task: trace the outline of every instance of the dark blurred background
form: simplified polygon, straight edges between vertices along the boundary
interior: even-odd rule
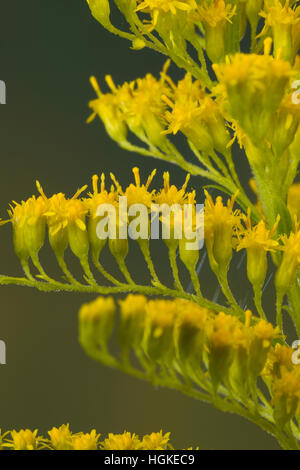
[[[39,179],[47,194],[62,191],[71,196],[77,188],[89,182],[93,173],[114,171],[124,186],[132,178],[131,167],[138,165],[144,178],[155,166],[159,172],[171,169],[173,182],[180,184],[185,180],[184,171],[166,164],[123,151],[107,136],[99,119],[87,127],[85,120],[89,114],[87,102],[95,96],[89,82],[90,75],[95,74],[104,88],[104,74],[111,74],[118,84],[149,72],[158,75],[165,58],[148,50],[138,52],[130,50],[129,43],[106,32],[91,16],[85,0],[30,0],[15,2],[1,1],[0,28],[0,79],[5,81],[7,86],[7,105],[0,106],[0,144],[1,164],[0,183],[1,217],[5,219],[7,206],[13,200],[19,201],[36,193],[34,180]],[[131,431],[141,435],[157,430],[171,431],[173,444],[179,448],[198,445],[203,449],[276,449],[277,445],[273,439],[255,426],[236,416],[223,414],[212,407],[167,389],[155,389],[150,385],[104,367],[88,358],[78,344],[77,311],[82,302],[93,299],[86,295],[59,293],[44,294],[32,289],[13,287],[1,287],[0,338],[7,343],[7,365],[0,367],[0,426],[3,430],[22,427],[37,428],[44,433],[53,426],[69,422],[73,431],[87,431],[94,427],[101,433]],[[11,227],[7,225],[0,230],[1,250],[1,273],[21,275],[21,270],[12,248]],[[147,275],[136,251],[129,255],[129,263],[137,279],[147,283]],[[202,281],[210,295],[214,295],[216,285],[205,267]],[[42,261],[51,274],[56,272],[55,262],[46,249],[42,255]],[[166,258],[159,262],[162,279],[171,280]],[[237,291],[241,291],[238,282],[241,273],[237,270],[231,276]],[[248,178],[247,168],[244,163],[241,167],[244,181]],[[203,181],[192,179],[192,186],[200,189]],[[243,284],[242,298],[249,288]],[[159,261],[163,254],[158,247]],[[182,72],[172,71],[182,77]]]

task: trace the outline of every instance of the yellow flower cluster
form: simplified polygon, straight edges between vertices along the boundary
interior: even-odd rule
[[[187,51],[188,42],[192,44],[198,53],[201,64],[202,54],[201,48],[205,48],[207,55],[212,62],[222,62],[227,54],[237,50],[237,46],[246,32],[247,22],[251,23],[252,49],[256,46],[257,27],[260,19],[265,21],[259,36],[274,37],[275,51],[282,50],[285,58],[292,61],[295,57],[299,40],[298,24],[299,9],[293,6],[296,2],[289,0],[240,0],[236,1],[216,0],[207,0],[200,2],[193,0],[134,0],[130,2],[114,1],[129,23],[133,34],[129,34],[116,28],[111,24],[109,0],[87,0],[93,16],[107,29],[133,42],[133,48],[140,49],[146,46],[150,47],[173,56],[173,60],[179,64],[181,59],[186,67],[193,62]],[[154,40],[154,30],[159,39]],[[232,37],[236,43],[232,45]]]
[[[274,420],[285,423],[300,412],[300,367],[293,364],[292,359],[293,350],[283,344],[283,339],[279,327],[274,327],[265,320],[256,320],[249,311],[245,311],[245,321],[241,322],[238,318],[221,312],[217,314],[192,302],[181,299],[173,300],[147,300],[144,296],[130,294],[123,300],[119,301],[120,315],[118,326],[118,336],[123,360],[128,364],[130,350],[134,351],[144,367],[149,368],[151,378],[159,366],[164,370],[175,371],[185,379],[205,389],[212,395],[226,387],[227,391],[238,400],[257,399],[257,381],[260,376],[267,385],[271,398],[269,403],[273,408]],[[81,308],[79,318],[81,344],[89,355],[100,360],[104,341],[108,342],[108,334],[102,332],[110,313],[112,298],[100,298]]]
[[[216,151],[224,154],[232,142],[228,128],[232,128],[242,144],[246,146],[250,163],[256,163],[258,158],[256,147],[262,140],[266,142],[276,158],[281,159],[286,149],[297,140],[300,117],[299,107],[293,103],[290,88],[291,82],[296,72],[287,61],[272,56],[266,53],[265,55],[251,54],[236,54],[227,58],[226,64],[215,64],[214,68],[220,83],[210,93],[202,80],[193,79],[189,72],[176,85],[167,74],[168,61],[161,73],[159,81],[149,74],[144,78],[116,87],[109,75],[105,78],[111,89],[110,93],[102,93],[94,76],[91,80],[92,84],[98,95],[97,99],[90,102],[93,113],[88,122],[98,115],[103,122],[109,135],[121,145],[129,149],[131,145],[127,140],[130,130],[142,142],[156,147],[167,154],[171,147],[167,135],[182,132],[195,149],[201,153],[201,162],[205,163],[205,155]],[[265,164],[269,155],[265,154]],[[270,43],[266,42],[266,47],[270,47]]]
[[[257,146],[268,135],[268,131],[270,127],[270,121],[278,108],[284,97],[293,74],[292,68],[290,63],[280,58],[275,58],[267,53],[271,43],[266,42],[266,54],[262,55],[254,54],[237,54],[227,58],[226,62],[222,64],[215,64],[213,67],[220,83],[219,88],[222,94],[224,101],[224,105],[231,119],[235,119],[241,127]],[[290,114],[294,108],[290,105]]]
[[[68,423],[57,428],[53,427],[48,433],[48,438],[38,435],[38,430],[32,431],[28,429],[18,431],[14,430],[2,434],[0,429],[0,450],[8,449],[13,450],[41,450],[45,449],[52,450],[159,450],[174,449],[170,442],[170,432],[164,434],[162,430],[143,436],[141,440],[136,434],[125,431],[123,434],[117,434],[109,433],[108,437],[103,440],[99,440],[101,435],[97,433],[95,429],[88,433],[78,432],[80,433],[72,433]]]
[[[111,91],[105,94],[101,92],[95,77],[91,77],[91,83],[98,96],[97,99],[91,101],[89,105],[93,112],[88,122],[92,121],[96,116],[100,117],[109,135],[122,146],[126,147],[127,143],[128,131],[130,131],[143,142],[149,142],[166,153],[170,145],[166,135],[180,131],[200,150],[211,151],[215,148],[218,152],[223,152],[230,140],[221,109],[214,97],[208,93],[203,82],[199,80],[193,80],[189,72],[176,86],[167,73],[169,62],[164,65],[159,81],[150,74],[129,83],[125,83],[121,86],[117,87],[110,76],[106,76],[106,81]]]
[[[274,416],[280,425],[284,425],[296,415],[300,415],[300,368],[298,365],[294,365],[292,360],[293,350],[286,346],[278,344],[271,351],[262,374],[264,379],[271,391],[272,397],[272,403],[274,407]]]
[[[195,191],[187,191],[189,174],[181,188],[171,184],[169,173],[163,173],[164,186],[158,190],[148,189],[155,175],[154,170],[145,183],[141,183],[139,168],[133,168],[134,180],[124,191],[115,176],[111,174],[112,184],[110,190],[105,189],[105,177],[102,173],[100,189],[98,185],[98,176],[93,176],[93,192],[84,197],[81,195],[86,186],[77,191],[70,200],[62,192],[47,198],[39,183],[36,183],[41,196],[34,196],[11,207],[9,213],[13,229],[14,248],[28,278],[33,281],[28,262],[30,258],[44,280],[51,282],[41,265],[39,259],[39,252],[45,241],[47,226],[49,241],[61,268],[71,284],[79,285],[67,268],[64,258],[64,253],[68,246],[80,261],[89,284],[96,284],[89,262],[90,254],[96,268],[114,284],[120,283],[104,270],[98,259],[107,241],[110,251],[117,261],[123,274],[129,283],[133,282],[124,261],[128,253],[129,246],[128,239],[120,235],[119,217],[115,217],[117,227],[115,237],[99,238],[96,225],[105,217],[96,212],[101,204],[110,204],[119,211],[120,197],[127,197],[128,209],[134,204],[142,204],[147,208],[150,225],[150,210],[152,203],[167,206],[191,204],[194,224],[195,210]],[[247,272],[258,298],[266,276],[268,264],[267,255],[269,251],[283,254],[277,261],[278,266],[275,279],[275,283],[280,299],[285,295],[294,282],[300,262],[300,243],[298,222],[295,222],[293,232],[277,236],[277,230],[280,219],[279,215],[273,227],[268,227],[264,218],[255,225],[251,220],[251,214],[249,209],[247,216],[240,210],[234,208],[237,193],[225,203],[219,195],[215,201],[205,190],[204,229],[204,237],[211,269],[215,273],[222,285],[231,261],[234,248],[238,251],[245,249],[247,253]],[[189,271],[197,294],[200,288],[196,268],[200,253],[198,249],[192,250],[186,249],[186,238],[179,239],[176,234],[177,220],[173,214],[168,220],[163,215],[160,219],[163,226],[168,224],[169,238],[163,240],[168,246],[170,260],[177,288],[181,288],[176,262],[176,251],[179,247],[179,256]],[[154,281],[159,283],[150,255],[148,231],[146,237],[137,239]],[[289,202],[291,213],[295,216],[297,212],[297,185],[291,187]],[[234,303],[225,284],[225,293],[230,303]],[[258,301],[257,308],[262,317],[263,313]],[[127,215],[127,224],[133,218]],[[182,228],[185,222],[181,220]]]
[[[12,224],[14,249],[28,278],[33,280],[28,263],[30,257],[43,280],[51,280],[44,271],[39,261],[39,252],[45,242],[46,228],[48,226],[48,235],[50,244],[60,266],[70,283],[77,283],[68,270],[64,260],[64,252],[69,247],[74,255],[79,259],[85,274],[90,283],[95,283],[89,264],[89,252],[95,265],[103,275],[107,274],[99,264],[99,257],[108,239],[110,251],[117,261],[121,270],[128,281],[132,282],[124,264],[124,260],[128,252],[128,243],[127,234],[122,237],[119,213],[119,197],[125,196],[127,200],[126,217],[125,223],[131,222],[127,212],[133,204],[143,204],[149,212],[151,204],[164,204],[170,206],[174,204],[181,206],[187,203],[194,207],[193,213],[195,214],[195,192],[187,192],[188,176],[182,187],[178,188],[170,183],[170,175],[166,172],[163,176],[164,184],[161,190],[148,190],[155,175],[155,169],[151,174],[145,184],[141,184],[139,169],[134,167],[133,171],[135,182],[131,184],[123,191],[115,176],[111,174],[112,183],[110,191],[105,190],[105,175],[101,174],[101,188],[98,187],[98,176],[94,175],[92,179],[93,185],[93,193],[89,193],[87,197],[79,197],[87,186],[79,189],[70,200],[61,192],[50,197],[46,196],[40,184],[37,181],[37,187],[40,194],[38,198],[34,196],[20,203],[14,202],[9,211],[10,220]],[[107,212],[99,216],[97,211],[102,204],[108,204],[116,208],[116,215],[114,221],[116,226],[114,232],[103,238],[99,237],[97,233],[97,224],[107,216]],[[144,238],[141,234],[138,240],[146,260],[150,265],[151,275],[156,276],[152,266],[148,246],[148,231]],[[171,216],[170,238],[174,230],[175,218]],[[177,247],[179,243],[179,238],[173,242],[173,249]],[[162,223],[166,225],[168,221],[162,218]],[[107,230],[112,226],[108,223]]]

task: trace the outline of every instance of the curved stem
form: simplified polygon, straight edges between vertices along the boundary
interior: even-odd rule
[[[98,270],[104,277],[115,285],[121,285],[123,284],[119,281],[105,270],[105,269],[99,261],[99,260],[94,257],[92,257],[93,262],[95,266]]]
[[[178,268],[176,260],[176,256],[177,248],[175,248],[171,246],[170,248],[169,246],[169,255],[170,263],[174,279],[175,283],[175,287],[176,286],[178,290],[183,291],[183,289],[179,276]]]
[[[165,287],[153,286],[146,286],[134,284],[124,284],[117,286],[86,285],[82,284],[78,285],[62,283],[57,281],[47,282],[22,278],[0,275],[0,285],[17,285],[36,288],[41,291],[46,292],[60,291],[71,292],[79,292],[104,295],[135,292],[150,296],[158,296],[156,295],[168,296],[172,298],[181,298],[192,301],[215,312],[222,312],[232,314],[234,310],[218,304],[201,297],[181,291]]]
[[[253,286],[254,294],[254,300],[256,308],[258,313],[262,319],[267,320],[265,313],[262,306],[262,290],[261,286]]]
[[[56,258],[60,267],[67,278],[71,284],[80,285],[81,285],[73,276],[69,270],[64,259],[63,255],[57,255]]]

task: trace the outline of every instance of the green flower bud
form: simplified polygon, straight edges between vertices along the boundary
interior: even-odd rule
[[[99,347],[106,351],[108,342],[111,336],[114,326],[116,307],[112,297],[104,297],[100,296],[95,300],[89,303],[83,304],[79,312],[79,330],[80,342],[85,349],[89,352],[97,351]]]

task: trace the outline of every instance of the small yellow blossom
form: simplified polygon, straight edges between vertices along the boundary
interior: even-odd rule
[[[227,205],[223,204],[222,196],[218,196],[215,202],[213,200],[206,190],[205,192],[206,199],[205,201],[204,226],[205,240],[211,267],[215,272],[220,267],[227,270],[227,268],[232,256],[232,249],[237,240],[235,238],[237,229],[240,225],[240,210],[232,210],[237,196],[237,193],[228,200]]]
[[[170,438],[170,432],[163,434],[162,430],[159,431],[161,432],[154,432],[148,435],[145,435],[142,440],[141,445],[141,450],[166,450],[168,447],[169,442]]]
[[[58,428],[54,427],[49,431],[48,432],[50,439],[50,445],[56,450],[71,450],[72,448],[72,434],[69,428],[69,424],[65,424],[67,425],[62,425]]]
[[[213,315],[210,311],[192,302],[181,299],[179,299],[175,301],[178,309],[178,315],[175,325],[174,340],[177,356],[182,363],[188,363],[197,368],[201,364],[203,352],[206,329]]]
[[[97,450],[98,446],[98,442],[101,434],[97,434],[95,429],[89,433],[83,434],[85,433],[79,433],[73,436],[72,442],[72,446],[73,450]]]
[[[146,311],[147,300],[146,296],[129,294],[125,299],[119,301],[120,309],[120,320],[118,332],[118,337],[121,348],[127,350],[131,348],[134,349],[140,347],[144,332]]]
[[[282,244],[280,248],[283,252],[282,260],[278,269],[275,276],[275,285],[277,290],[280,295],[284,295],[292,285],[295,279],[297,270],[300,264],[300,233],[298,223],[296,222],[294,227],[294,231],[289,234],[291,235],[283,234],[281,237]]]
[[[145,184],[141,184],[140,177],[139,168],[135,167],[132,169],[133,175],[134,173],[135,184],[130,184],[124,192],[121,186],[118,182],[113,174],[110,175],[117,189],[119,195],[127,197],[127,206],[129,207],[133,204],[144,204],[149,210],[156,190],[149,192],[148,190],[151,183],[156,173],[155,169],[149,176]]]
[[[34,450],[38,449],[41,440],[42,439],[37,437],[38,430],[32,431],[28,429],[24,430],[22,429],[19,431],[14,431],[16,430],[11,431],[11,435],[12,439],[11,444],[8,446],[16,450]]]
[[[169,95],[162,98],[168,105],[170,109],[166,111],[164,117],[168,124],[168,129],[164,132],[176,134],[180,130],[191,142],[198,150],[210,151],[214,148],[218,151],[223,152],[229,141],[229,137],[221,110],[217,100],[213,99],[212,95],[208,94],[204,86],[200,80],[193,80],[189,72],[183,79],[178,82],[177,86],[169,79],[170,91]]]
[[[284,153],[293,142],[299,128],[300,118],[300,107],[293,103],[292,94],[288,93],[283,98],[278,108],[271,118],[270,127],[266,136],[266,142],[270,144],[274,153],[275,158],[278,160],[283,172],[287,172],[290,162],[288,157],[284,159]]]
[[[82,253],[86,254],[88,248],[87,239],[87,233],[85,220],[88,210],[85,206],[82,200],[78,199],[78,196],[87,188],[87,184],[77,191],[71,199],[67,199],[63,193],[54,194],[53,196],[48,199],[39,183],[36,184],[43,200],[47,202],[47,210],[45,213],[49,230],[49,240],[52,248],[57,255],[63,254],[69,242],[72,250],[76,256],[82,256]],[[78,240],[77,233],[79,236],[80,240]]]
[[[169,66],[169,60],[164,66],[159,81],[150,74],[129,83],[125,82],[122,86],[116,87],[111,76],[106,76],[106,80],[111,92],[104,95],[101,91],[95,77],[91,77],[91,82],[98,96],[96,100],[91,101],[89,105],[94,111],[88,122],[92,120],[98,115],[103,122],[109,135],[121,145],[126,145],[128,128],[139,138],[144,141],[146,136],[150,140],[153,145],[164,148],[166,143],[166,139],[162,134],[164,129],[162,118],[166,105],[161,98],[163,95],[168,93],[168,86],[166,83],[166,73]]]
[[[178,308],[175,302],[164,300],[150,300],[146,306],[146,315],[144,335],[142,343],[142,346],[147,356],[153,360],[157,361],[161,361],[165,363],[169,363],[173,360],[174,354],[173,331],[176,318],[178,314]]]
[[[285,370],[291,371],[295,368],[292,362],[293,349],[285,345],[276,344],[275,348],[271,348],[268,354],[267,361],[261,375],[265,378],[281,378]]]
[[[170,185],[170,177],[169,172],[165,172],[163,175],[164,186],[162,190],[157,193],[154,198],[154,202],[158,204],[166,204],[170,206],[177,204],[182,205],[186,203],[188,198],[188,193],[186,193],[187,186],[190,178],[189,174],[187,175],[184,183],[179,190],[175,185]]]
[[[213,319],[207,327],[207,332],[209,356],[209,371],[212,382],[216,390],[221,383],[228,384],[230,368],[234,359],[234,353],[236,345],[235,338],[236,334],[236,330],[240,328],[240,323],[237,318],[223,313],[222,311]]]
[[[227,109],[233,119],[236,119],[241,127],[258,146],[263,141],[269,129],[270,123],[270,119],[277,109],[281,102],[292,73],[291,65],[287,62],[279,58],[275,58],[267,54],[262,55],[238,53],[231,57],[226,57],[226,64],[216,64],[213,66],[220,83],[224,86],[227,99]]]
[[[297,220],[300,220],[300,183],[295,183],[289,188],[288,193],[287,205],[290,212],[292,218],[294,219],[296,216]]]
[[[186,12],[190,11],[197,6],[195,0],[139,0],[139,5],[136,10],[137,11],[150,12],[152,17],[152,25],[151,29],[154,29],[160,17],[165,15],[169,13],[173,15],[181,11]]]
[[[91,349],[99,347],[99,346],[105,349],[107,347],[107,343],[112,333],[114,326],[116,307],[113,297],[107,297],[99,296],[96,300],[82,305],[79,311],[80,333],[80,341],[87,347]]]
[[[90,244],[91,252],[94,263],[97,265],[102,250],[107,242],[107,238],[100,238],[97,233],[97,227],[102,217],[97,215],[98,208],[103,204],[107,204],[111,206],[117,207],[117,193],[112,185],[110,192],[105,189],[105,176],[102,172],[101,177],[100,192],[98,185],[99,179],[98,175],[93,175],[92,179],[93,193],[88,193],[89,198],[84,199],[84,203],[87,208],[89,212],[88,229],[88,236]]]
[[[265,4],[265,11],[260,12],[260,16],[265,19],[265,25],[260,35],[264,34],[271,26],[274,44],[274,50],[275,56],[280,51],[284,60],[294,61],[294,57],[297,51],[294,47],[293,40],[293,32],[294,26],[298,25],[299,21],[300,7],[292,8],[289,0],[282,2],[278,0],[273,0],[272,2],[266,1]]]
[[[29,255],[34,259],[37,255],[44,243],[45,237],[46,215],[48,207],[47,203],[41,196],[37,198],[33,196],[26,201],[22,201],[20,204],[15,202],[15,207],[11,206],[11,209],[8,211],[13,228],[13,239],[15,252],[22,262],[26,261]]]
[[[237,251],[245,248],[247,252],[247,272],[249,280],[255,288],[260,288],[265,280],[268,268],[267,251],[275,251],[279,246],[278,241],[273,238],[277,228],[280,219],[279,215],[276,222],[270,231],[268,230],[264,221],[262,219],[256,226],[252,226],[250,210],[247,215],[243,217],[246,229],[239,231],[240,242],[237,247]]]
[[[296,414],[298,414],[300,410],[300,369],[299,367],[291,371],[284,371],[281,377],[273,380],[273,402],[275,410],[274,411],[274,418],[278,421],[280,425],[284,425],[288,421]]]
[[[103,94],[95,77],[91,77],[90,81],[98,97],[98,98],[89,102],[89,106],[93,112],[86,122],[91,123],[98,115],[102,121],[109,136],[114,140],[120,143],[126,142],[128,130],[127,125],[124,123],[123,116],[117,95],[111,93]]]
[[[224,59],[225,51],[225,32],[227,23],[231,23],[231,19],[236,13],[236,5],[228,3],[223,0],[214,0],[212,1],[204,1],[203,4],[197,6],[196,10],[191,12],[189,16],[190,20],[196,23],[202,22],[205,27],[205,31],[206,51],[211,61],[217,63]]]
[[[124,434],[114,434],[110,433],[106,439],[100,443],[103,450],[139,450],[141,447],[141,442],[136,434],[124,431]]]

